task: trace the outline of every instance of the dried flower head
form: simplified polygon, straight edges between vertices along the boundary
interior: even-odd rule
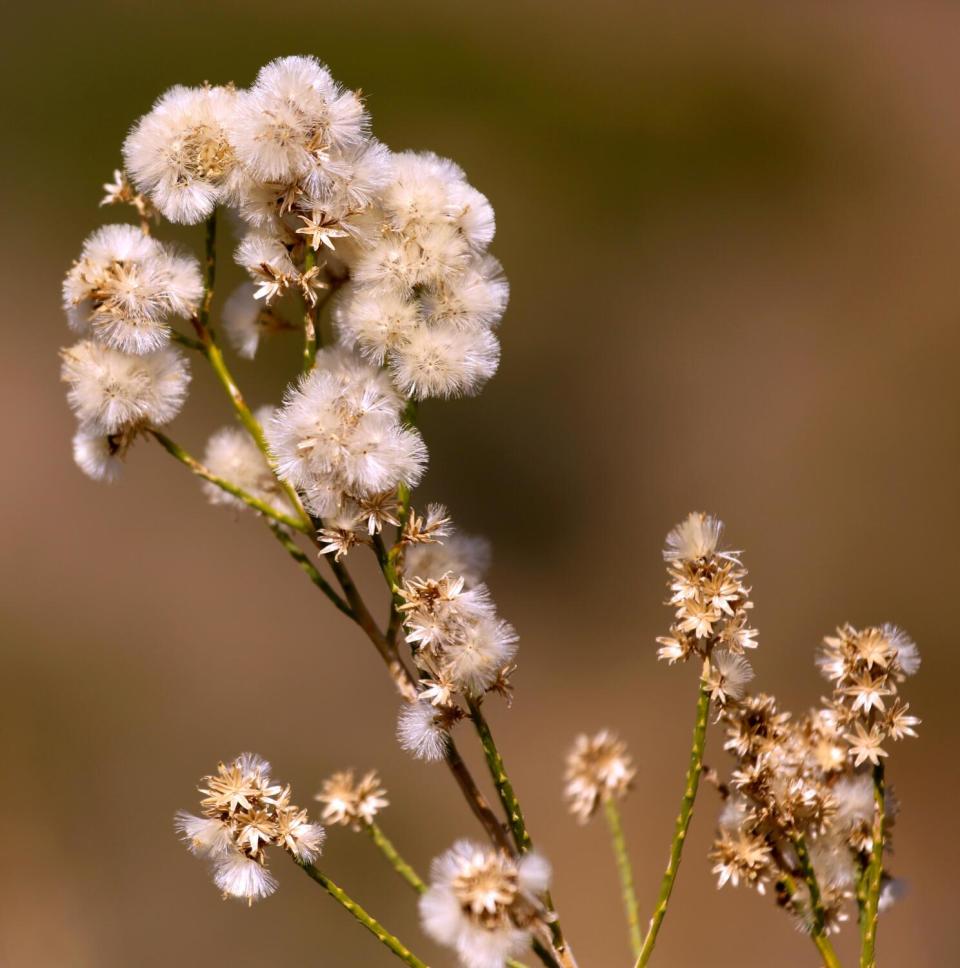
[[[565,794],[571,811],[580,823],[586,823],[594,814],[602,801],[609,798],[622,799],[630,789],[636,773],[624,742],[608,731],[604,729],[591,737],[583,733],[576,738],[567,758]]]
[[[658,657],[672,664],[696,656],[708,660],[715,651],[727,653],[718,660],[726,671],[715,670],[712,688],[715,700],[722,701],[740,691],[752,674],[748,663],[733,661],[746,649],[756,647],[756,631],[748,626],[748,612],[753,607],[745,581],[747,573],[740,563],[738,553],[718,551],[717,545],[723,528],[722,522],[706,514],[694,512],[668,534],[663,555],[666,562],[670,595],[669,604],[675,608],[675,618],[668,635],[658,638]],[[719,689],[719,677],[725,676],[731,690]]]
[[[532,936],[541,932],[547,916],[539,897],[549,886],[550,867],[540,855],[532,853],[516,860],[501,852],[465,840],[460,841],[433,862],[431,869],[431,884],[420,900],[420,916],[425,931],[437,942],[455,950],[464,968],[502,968],[507,959],[519,954],[529,943]]]
[[[71,327],[82,334],[89,334],[109,348],[137,355],[147,354],[164,347],[169,338],[171,318],[190,316],[195,312],[202,293],[200,270],[195,259],[183,255],[131,225],[106,225],[95,231],[84,243],[79,260],[73,264],[63,283],[63,302]]]
[[[323,804],[322,819],[328,824],[340,824],[358,830],[372,822],[379,811],[390,804],[376,771],[369,771],[357,780],[352,769],[335,773],[323,781],[320,792],[313,798]]]
[[[249,903],[272,894],[278,884],[267,868],[265,848],[272,846],[284,849],[300,862],[311,863],[318,857],[324,840],[324,827],[310,821],[305,811],[290,802],[291,788],[274,782],[270,775],[270,765],[255,754],[245,753],[228,763],[220,763],[216,774],[204,778],[200,791],[204,796],[200,803],[201,817],[180,811],[176,818],[176,826],[192,852],[211,861],[215,883],[225,895],[246,899]]]

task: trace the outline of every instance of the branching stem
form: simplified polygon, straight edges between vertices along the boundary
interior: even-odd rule
[[[199,461],[193,457],[169,437],[157,430],[151,430],[150,434],[163,446],[165,450],[190,469],[195,474],[230,494],[273,521],[303,533],[309,531],[301,521],[281,512],[234,484],[214,474]]]

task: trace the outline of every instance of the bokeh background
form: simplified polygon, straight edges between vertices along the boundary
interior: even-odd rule
[[[138,445],[120,485],[96,486],[73,468],[56,348],[69,340],[59,305],[60,278],[89,230],[118,214],[96,210],[128,125],[170,84],[251,80],[260,64],[282,53],[317,53],[343,82],[367,91],[377,134],[394,148],[429,148],[457,159],[497,207],[499,255],[513,284],[500,372],[478,399],[425,406],[422,421],[433,458],[422,496],[446,501],[465,528],[494,540],[493,593],[523,637],[516,703],[491,714],[536,840],[556,864],[556,898],[584,968],[629,963],[614,868],[601,823],[580,830],[561,806],[562,756],[577,730],[613,727],[630,743],[640,774],[624,813],[644,910],[652,906],[681,789],[694,702],[694,670],[657,664],[653,640],[667,625],[659,553],[664,532],[692,507],[720,513],[751,571],[760,637],[756,683],[799,711],[824,691],[811,660],[820,638],[839,622],[899,622],[920,641],[925,664],[906,695],[924,721],[921,738],[897,746],[889,769],[903,805],[893,865],[913,890],[881,923],[883,963],[942,967],[955,959],[958,652],[955,639],[960,318],[960,10],[950,3],[618,3],[530,2],[442,3],[50,2],[5,12],[0,263],[4,293],[2,570],[0,964],[14,968],[125,968],[129,966],[390,965],[393,960],[291,866],[277,895],[252,909],[221,901],[204,870],[174,839],[171,817],[218,758],[257,749],[306,801],[331,769],[378,767],[392,796],[383,826],[420,869],[456,837],[477,832],[445,771],[409,760],[392,739],[397,703],[370,647],[301,577],[255,519],[207,508],[194,480],[153,445]],[[767,898],[716,888],[705,857],[717,803],[705,788],[657,959],[662,966],[815,966],[815,952]],[[363,838],[337,828],[330,835],[325,868],[436,965],[450,961],[420,937],[411,899]],[[192,399],[173,432],[194,450],[230,413],[199,366]],[[235,365],[254,403],[277,401],[298,349],[275,343],[261,366]],[[706,760],[726,765],[714,733]]]

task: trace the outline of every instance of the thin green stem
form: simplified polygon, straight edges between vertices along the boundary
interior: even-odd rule
[[[199,340],[181,333],[175,330],[171,330],[170,335],[171,341],[190,349],[204,354],[205,350],[203,343]]]
[[[343,890],[312,864],[296,861],[306,873],[326,890],[328,894],[342,906],[362,925],[405,964],[413,968],[427,968],[427,964],[418,958],[404,945],[356,902]]]
[[[510,842],[502,825],[482,794],[459,753],[452,737],[448,737],[445,758],[448,767],[454,776],[471,809],[486,831],[494,845],[507,853],[512,853]]]
[[[622,895],[628,924],[631,949],[635,958],[639,956],[643,941],[640,925],[637,900],[635,892],[632,867],[627,848],[618,804],[614,796],[604,799],[604,808],[620,879]]]
[[[471,718],[480,739],[490,773],[507,816],[517,850],[524,854],[532,848],[532,842],[528,831],[520,804],[505,768],[503,759],[497,747],[488,724],[476,699],[469,699],[468,704]]]
[[[419,876],[410,864],[406,862],[380,828],[374,821],[370,821],[365,824],[364,828],[374,843],[383,854],[394,869],[414,890],[421,894],[427,890],[427,885]]]
[[[309,557],[283,529],[272,522],[268,522],[272,532],[279,542],[309,578],[341,612],[351,619],[355,619],[352,609],[336,592],[332,586],[324,579]]]
[[[217,216],[215,210],[206,221],[205,246],[205,257],[203,271],[203,296],[198,313],[192,320],[198,339],[199,346],[229,398],[238,417],[272,467],[273,461],[261,425],[250,409],[231,374],[215,338],[214,332],[210,324],[210,311],[212,306],[216,276],[216,250]],[[292,486],[278,477],[278,484],[283,489],[304,525],[309,525],[309,518],[304,511],[298,494]]]
[[[150,430],[151,435],[163,446],[165,450],[190,469],[195,474],[230,494],[273,521],[303,533],[308,533],[308,529],[298,520],[275,509],[265,502],[245,491],[236,485],[214,474],[175,442],[160,431]]]
[[[649,960],[665,915],[678,872],[684,845],[691,820],[702,767],[710,700],[710,695],[705,675],[700,682],[692,744],[684,791],[677,818],[667,866],[661,884],[660,890],[644,941],[636,961],[636,968],[643,968]]]
[[[525,821],[521,806],[514,790],[503,760],[493,737],[478,700],[469,698],[468,705],[471,719],[479,736],[490,774],[507,817],[517,850],[522,854],[532,849],[533,845]],[[549,927],[554,947],[561,963],[565,965],[575,965],[573,956],[568,947],[549,890],[544,895],[544,903],[552,916]]]
[[[826,915],[819,886],[806,843],[802,836],[793,837],[793,843],[797,856],[799,871],[808,889],[812,921],[811,926],[811,937],[821,954],[827,968],[839,968],[839,960],[825,931]]]
[[[861,937],[860,968],[875,968],[876,958],[875,952],[880,893],[882,884],[885,812],[885,780],[884,767],[881,760],[873,769],[874,803],[875,808],[871,851],[869,861],[865,874],[862,933]]]

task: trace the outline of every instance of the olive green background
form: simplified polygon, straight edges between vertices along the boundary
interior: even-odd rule
[[[799,712],[825,689],[811,662],[818,640],[838,622],[899,622],[919,640],[925,664],[904,693],[924,722],[920,739],[896,746],[889,771],[903,804],[892,863],[912,892],[880,925],[882,964],[941,967],[955,959],[958,521],[960,292],[960,10],[948,3],[481,3],[70,3],[22,4],[4,16],[0,270],[4,299],[0,719],[3,773],[0,879],[0,965],[21,968],[388,966],[392,960],[293,866],[279,865],[280,892],[252,909],[221,901],[202,866],[175,841],[171,818],[218,759],[253,748],[307,801],[329,770],[378,767],[393,799],[382,825],[421,870],[456,837],[477,832],[444,769],[412,762],[392,740],[397,703],[372,649],[301,577],[255,519],[207,508],[194,481],[154,445],[138,444],[118,486],[96,486],[73,468],[56,348],[69,340],[59,304],[59,281],[88,231],[118,214],[96,209],[128,125],[170,84],[251,80],[260,64],[282,53],[316,53],[342,82],[367,91],[377,134],[394,148],[429,148],[457,159],[497,208],[495,249],[513,283],[500,372],[478,399],[425,405],[422,422],[433,458],[422,496],[446,501],[464,526],[495,539],[494,596],[522,636],[515,706],[490,714],[538,844],[556,865],[555,896],[583,968],[629,964],[614,869],[601,823],[579,829],[561,806],[562,755],[577,730],[612,726],[628,740],[640,772],[624,812],[644,915],[653,902],[681,789],[695,698],[695,671],[656,663],[654,639],[667,625],[659,550],[666,530],[693,507],[721,514],[752,575],[759,640],[756,683]],[[705,789],[655,962],[664,968],[816,966],[815,951],[766,897],[716,888],[705,857],[717,803]],[[361,837],[331,830],[325,868],[436,966],[451,961],[419,936],[411,898]],[[194,393],[171,433],[193,449],[231,416],[208,375],[196,366]],[[298,352],[282,342],[235,371],[255,404],[277,400]],[[727,766],[714,732],[706,761]],[[839,945],[849,964],[854,926]],[[172,234],[198,245],[200,229]]]

